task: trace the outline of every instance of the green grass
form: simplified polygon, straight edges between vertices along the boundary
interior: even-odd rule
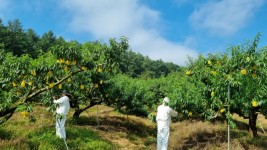
[[[28,118],[22,118],[20,113],[16,113],[10,120],[0,125],[0,149],[3,150],[62,150],[67,149],[65,145],[64,140],[57,137],[55,132],[55,121],[52,114],[44,110],[45,109],[38,108],[34,114],[36,118],[36,122],[30,122]],[[95,132],[91,129],[86,126],[75,125],[70,117],[66,123],[66,133],[67,137],[66,141],[68,146],[70,150],[105,150],[116,149],[116,146],[109,141],[105,140]]]
[[[109,142],[102,140],[101,137],[89,129],[77,126],[71,126],[66,128],[67,136],[67,144],[69,148],[69,149],[90,150],[103,149],[101,150],[110,149],[114,149],[114,146]],[[65,149],[66,147],[63,140],[55,136],[55,129],[50,127],[51,128],[42,128],[41,130],[30,133],[28,137],[29,139],[28,144],[30,147],[30,149],[36,149],[42,150],[51,149]]]
[[[82,114],[78,120],[71,119],[71,113],[66,123],[67,144],[70,150],[105,150],[127,149],[131,150],[142,149],[156,149],[156,124],[151,122],[149,119],[130,115],[125,115],[115,111],[113,108],[104,106],[99,106],[99,115],[97,118],[96,113],[97,109],[95,107]],[[36,118],[36,122],[30,122],[28,118],[22,118],[20,113],[15,113],[10,120],[0,125],[0,150],[65,150],[66,148],[64,141],[56,136],[55,125],[55,120],[52,113],[47,112],[44,107],[39,107],[32,113]],[[183,120],[185,121],[172,122],[171,129],[169,147],[171,149],[189,149],[193,150],[202,149],[209,149],[220,150],[227,149],[227,126],[226,122],[217,121],[211,122],[195,120]],[[235,119],[238,124],[236,129],[231,129],[231,149],[239,150],[244,149],[262,150],[266,149],[267,138],[267,134],[259,131],[259,137],[253,138],[252,133],[247,131],[246,128],[247,120],[244,120],[235,115]],[[260,116],[259,120],[266,131],[267,122],[264,116]]]
[[[11,138],[11,132],[5,130],[1,128],[0,129],[0,139],[3,140],[10,140]]]
[[[7,131],[2,128],[0,129],[1,141],[6,141],[0,143],[0,149],[6,150],[13,149],[20,149],[43,150],[51,150],[66,149],[63,139],[58,138],[55,134],[55,127],[42,127],[31,131],[27,131],[19,138],[16,131],[10,132],[12,131]],[[71,125],[66,128],[67,135],[67,139],[66,141],[69,149],[86,150],[105,150],[116,149],[114,145],[110,142],[104,140],[94,132],[87,128]]]

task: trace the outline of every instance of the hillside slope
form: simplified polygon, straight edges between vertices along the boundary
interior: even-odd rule
[[[82,114],[80,119],[75,123],[70,117],[66,123],[67,137],[67,144],[70,149],[118,149],[127,150],[150,149],[156,149],[156,124],[145,118],[138,117],[129,115],[125,115],[115,111],[113,108],[105,106],[96,106]],[[65,149],[64,142],[60,139],[56,138],[55,134],[53,114],[48,112],[45,107],[37,106],[32,114],[36,118],[36,122],[29,122],[29,118],[23,118],[21,114],[18,112],[7,122],[0,126],[0,149]],[[170,143],[169,145],[171,150],[184,150],[191,149],[195,150],[200,149],[211,149],[222,150],[227,149],[227,127],[226,123],[217,121],[213,123],[193,120],[187,120],[185,121],[172,123],[171,128]],[[245,124],[243,124],[247,121],[242,119],[235,115],[236,120],[239,129],[231,129],[231,149],[240,150],[246,149],[261,150],[266,149],[267,137],[266,133],[260,133],[260,137],[253,139],[251,133],[247,132]],[[258,124],[261,124],[266,131],[267,124],[267,120],[261,115]],[[259,126],[259,132],[262,131]]]

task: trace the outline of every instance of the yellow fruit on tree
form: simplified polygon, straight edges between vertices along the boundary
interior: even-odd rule
[[[14,82],[12,82],[13,87],[16,87],[18,85]]]
[[[191,75],[191,71],[190,70],[186,70],[186,75],[190,76]]]
[[[24,88],[26,84],[24,80],[21,82],[21,87]]]
[[[192,117],[193,113],[190,111],[188,114],[189,117]]]
[[[253,78],[254,77],[257,77],[257,74],[256,73],[252,73]]]
[[[211,74],[215,76],[217,73],[216,71],[211,71]]]
[[[258,104],[256,100],[252,100],[252,102],[251,102],[253,107],[257,107],[258,105]]]
[[[98,70],[97,70],[100,74],[102,71],[102,67],[98,67]]]
[[[229,73],[226,77],[227,81],[228,80],[232,78],[230,74]]]
[[[77,61],[75,60],[73,60],[72,65],[76,65],[77,63]]]
[[[68,78],[67,81],[70,82],[71,82],[71,78]]]
[[[215,92],[213,90],[211,93],[212,98],[215,94]]]
[[[49,84],[49,88],[53,88],[54,87],[54,83],[53,82]]]
[[[33,70],[32,75],[35,76],[36,76],[36,70]]]
[[[81,91],[82,90],[86,87],[82,84],[80,86]]]
[[[208,60],[208,65],[212,65],[212,61],[210,60]]]
[[[82,70],[84,70],[84,71],[88,69],[86,68],[88,67],[82,66]]]
[[[248,63],[250,61],[250,57],[247,57],[246,60]]]
[[[64,68],[65,73],[66,71],[67,73],[69,69],[66,65]]]
[[[58,87],[60,89],[62,89],[62,84],[59,84]]]
[[[64,63],[64,59],[63,58],[59,58],[57,61],[57,63],[61,64]]]
[[[22,93],[18,90],[16,93],[18,95]]]
[[[103,80],[100,80],[100,84],[103,84]]]
[[[100,86],[97,84],[95,84],[95,88],[98,88]]]
[[[63,63],[64,63],[64,59],[60,58],[59,60],[60,64]]]
[[[247,73],[246,69],[242,69],[241,72],[242,75],[246,75]]]
[[[220,113],[221,113],[225,112],[225,108],[221,108],[223,109],[220,109]]]
[[[53,75],[52,74],[52,71],[48,71],[47,74],[49,76]]]
[[[65,63],[68,65],[70,65],[70,61],[68,60],[67,59]]]

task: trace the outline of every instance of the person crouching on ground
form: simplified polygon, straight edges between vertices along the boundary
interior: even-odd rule
[[[170,130],[171,116],[174,117],[175,117],[179,114],[178,113],[168,106],[169,100],[168,96],[163,99],[163,104],[159,106],[158,105],[157,112],[156,120],[157,122],[157,150],[167,150],[168,147],[169,135]]]
[[[65,90],[64,89],[61,95],[61,98],[57,99],[53,96],[53,102],[58,105],[56,111],[56,135],[60,138],[66,139],[66,137],[65,124],[68,113],[70,109],[69,96],[71,95]]]

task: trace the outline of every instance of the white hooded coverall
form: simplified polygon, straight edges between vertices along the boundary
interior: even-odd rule
[[[171,116],[175,117],[179,114],[177,112],[172,109],[168,106],[164,105],[164,103],[158,107],[157,112],[156,120],[157,122],[157,150],[167,150],[168,147],[169,135],[170,130]],[[167,102],[166,100],[165,102]]]
[[[57,104],[58,104],[58,106],[56,110],[57,115],[56,122],[56,135],[60,137],[61,138],[65,139],[66,138],[65,123],[67,116],[68,113],[70,108],[69,97],[65,96],[62,97],[57,100],[52,101]]]

